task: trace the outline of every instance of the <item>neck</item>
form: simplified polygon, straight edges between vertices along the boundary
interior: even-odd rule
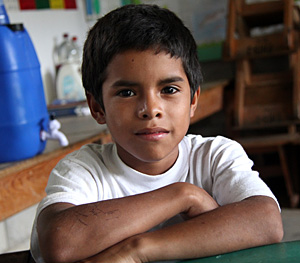
[[[117,151],[118,155],[123,162],[130,167],[135,170],[142,173],[153,176],[165,173],[167,171],[173,166],[177,159],[179,154],[178,145],[169,155],[164,158],[160,160],[143,160],[139,159],[132,155],[127,152],[124,155],[124,150],[120,147],[117,144]]]

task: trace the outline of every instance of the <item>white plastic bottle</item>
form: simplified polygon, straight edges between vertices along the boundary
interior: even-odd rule
[[[67,102],[81,101],[85,100],[85,94],[84,90],[82,86],[81,74],[80,69],[80,65],[76,63],[66,63],[68,64],[63,64],[59,69],[57,77],[56,86],[57,84],[57,96],[59,100]]]
[[[59,69],[62,65],[62,64],[67,62],[67,58],[69,50],[70,42],[68,33],[64,33],[63,35],[63,39],[61,43],[58,43],[56,37],[54,40],[53,56],[53,60],[55,68],[56,76],[57,74]]]
[[[54,65],[55,69],[55,75],[56,77],[60,64],[60,60],[58,52],[59,46],[58,42],[56,37],[55,37],[53,42],[54,42],[53,50],[52,55]]]
[[[77,42],[77,37],[75,36],[73,36],[70,43],[70,48],[68,56],[68,62],[71,63],[75,62],[76,63],[80,63],[81,61],[81,52]]]
[[[77,43],[77,37],[73,37],[71,42],[64,34],[65,40],[60,46],[58,54],[61,59],[61,63],[58,70],[56,82],[57,94],[58,99],[64,102],[68,102],[81,101],[85,100],[85,94],[84,90],[82,86],[81,73],[81,62],[80,51],[79,47]]]

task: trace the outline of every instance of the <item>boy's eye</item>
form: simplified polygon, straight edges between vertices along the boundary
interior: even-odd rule
[[[169,86],[167,87],[166,87],[162,89],[162,93],[167,94],[173,94],[179,91],[178,90],[178,89],[174,87],[170,86]]]
[[[135,93],[131,90],[129,90],[125,89],[127,90],[122,90],[117,93],[118,96],[123,97],[129,97],[134,96]]]

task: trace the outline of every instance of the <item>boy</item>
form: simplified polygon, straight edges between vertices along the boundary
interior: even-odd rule
[[[87,145],[63,159],[51,173],[46,191],[48,196],[39,205],[36,221],[33,228],[31,250],[36,262],[151,262],[208,256],[280,241],[283,235],[280,212],[275,198],[269,189],[252,169],[252,163],[238,143],[222,137],[210,138],[191,135],[185,136],[196,107],[200,91],[201,73],[194,40],[189,31],[171,11],[150,5],[129,5],[113,11],[98,21],[88,34],[84,49],[82,71],[83,81],[91,114],[99,124],[107,124],[115,144],[105,145]]]

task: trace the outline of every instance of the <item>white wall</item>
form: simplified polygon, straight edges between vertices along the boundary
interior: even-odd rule
[[[33,223],[35,216],[37,205],[35,205],[25,210],[15,215],[14,215],[6,220],[0,222],[0,254],[16,251],[28,250],[30,247],[30,237]]]

